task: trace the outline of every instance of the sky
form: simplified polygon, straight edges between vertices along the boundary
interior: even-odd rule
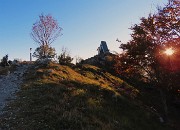
[[[167,0],[0,0],[0,60],[4,55],[8,54],[10,60],[17,59],[25,60],[29,60],[30,47],[32,48],[32,52],[39,46],[34,42],[30,36],[31,31],[33,23],[37,22],[40,14],[49,14],[53,16],[58,22],[59,26],[63,28],[62,36],[58,38],[52,43],[52,47],[56,48],[56,53],[60,54],[62,47],[66,47],[70,52],[71,56],[74,57],[78,56],[84,59],[91,57],[97,54],[97,49],[101,41],[106,41],[110,51],[120,52],[119,45],[121,44],[116,41],[117,37],[123,43],[127,42],[132,38],[130,37],[131,31],[129,28],[135,24],[139,23],[141,17],[147,17],[149,13],[153,13],[156,12],[157,5],[164,6],[167,2]]]

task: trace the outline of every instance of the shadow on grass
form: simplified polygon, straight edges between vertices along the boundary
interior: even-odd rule
[[[65,80],[60,83],[42,83],[36,82],[29,84],[24,84],[21,90],[18,94],[18,100],[11,104],[11,108],[12,114],[7,114],[5,118],[1,119],[1,122],[5,122],[9,124],[14,129],[72,129],[72,130],[79,129],[77,130],[86,129],[106,129],[110,130],[114,129],[129,130],[139,129],[137,130],[150,130],[155,129],[157,130],[166,129],[166,127],[162,126],[156,119],[153,114],[144,110],[136,104],[129,101],[125,98],[119,95],[116,95],[115,92],[101,87],[101,86],[90,84],[84,84],[74,81],[67,81]],[[2,126],[0,127],[5,129],[8,127],[2,123]]]

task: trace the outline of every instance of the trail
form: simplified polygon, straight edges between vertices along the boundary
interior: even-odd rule
[[[16,93],[20,88],[20,84],[22,83],[23,79],[23,75],[26,70],[27,70],[28,66],[29,65],[21,65],[17,67],[15,71],[5,76],[1,76],[0,79],[0,116],[6,111],[4,110],[3,110],[6,105],[11,101],[15,99],[16,99]]]

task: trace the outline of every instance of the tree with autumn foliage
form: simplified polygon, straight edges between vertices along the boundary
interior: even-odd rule
[[[150,83],[155,86],[160,90],[162,101],[164,109],[164,119],[167,119],[167,114],[168,112],[166,100],[166,95],[164,95],[173,91],[177,93],[180,87],[177,81],[180,77],[180,63],[179,59],[180,53],[180,12],[180,0],[169,0],[168,4],[164,7],[159,7],[157,14],[149,14],[148,18],[141,18],[140,24],[136,24],[131,27],[132,32],[131,36],[132,40],[125,44],[121,44],[120,47],[123,51],[117,58],[115,66],[116,72],[120,74],[128,79],[132,79]],[[165,54],[165,50],[168,48],[172,48],[174,50],[174,54],[170,56]],[[178,93],[175,94],[178,95]]]
[[[61,34],[62,29],[59,25],[57,21],[50,15],[43,15],[42,13],[39,17],[39,21],[33,24],[32,29],[31,35],[32,39],[40,46],[35,50],[34,55],[35,57],[40,58],[49,58],[54,56],[54,53],[51,52],[55,50],[51,47],[52,42],[54,42]]]

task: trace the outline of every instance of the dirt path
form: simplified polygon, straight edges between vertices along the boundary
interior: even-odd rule
[[[0,79],[0,117],[5,111],[3,109],[7,104],[9,102],[15,99],[16,99],[16,94],[15,94],[19,89],[21,82],[22,84],[23,76],[24,72],[27,70],[28,66],[29,65],[22,65],[18,66],[16,70],[13,72],[5,76],[1,76]]]

